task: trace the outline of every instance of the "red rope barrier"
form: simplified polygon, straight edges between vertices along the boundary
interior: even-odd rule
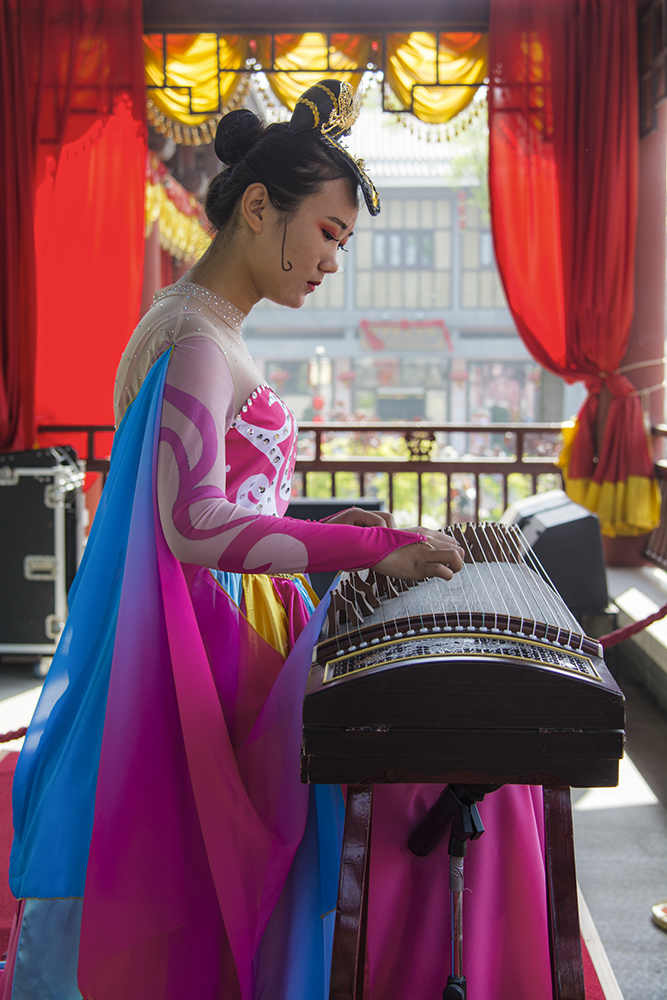
[[[642,620],[631,623],[624,627],[613,631],[607,635],[603,636],[599,640],[603,648],[608,648],[634,635],[643,630],[653,623],[667,616],[667,604],[664,604],[659,610]]]
[[[0,734],[0,744],[12,741],[13,740],[21,738],[26,735],[27,730],[26,726],[16,731]]]

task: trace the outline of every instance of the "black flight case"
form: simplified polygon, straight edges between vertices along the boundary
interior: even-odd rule
[[[34,659],[38,665],[36,672],[46,673],[67,618],[67,595],[82,555],[84,535],[83,465],[72,448],[60,446],[35,450],[0,454],[0,659]]]

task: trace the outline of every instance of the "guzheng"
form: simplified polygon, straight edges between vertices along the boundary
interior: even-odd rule
[[[314,654],[303,709],[302,781],[321,783],[440,781],[486,783],[524,783],[574,787],[613,786],[618,782],[618,763],[624,747],[624,698],[602,659],[600,643],[586,636],[550,581],[517,526],[481,522],[451,529],[466,553],[463,569],[449,582],[436,578],[410,585],[367,571],[341,576]]]

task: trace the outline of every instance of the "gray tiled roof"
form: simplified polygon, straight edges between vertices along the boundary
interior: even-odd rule
[[[372,177],[377,178],[418,178],[422,177],[437,178],[444,182],[451,176],[447,142],[427,141],[425,137],[429,133],[435,137],[437,130],[425,128],[418,123],[411,126],[405,116],[398,116],[384,112],[378,107],[363,107],[351,136],[344,140],[352,153],[363,158]]]
[[[427,125],[407,114],[398,115],[382,111],[380,89],[374,86],[367,92],[361,112],[351,135],[346,141],[351,152],[363,158],[372,177],[378,181],[383,179],[404,182],[414,180],[418,184],[426,181],[455,186],[479,183],[475,178],[463,179],[459,170],[453,172],[450,165],[452,155],[460,152],[461,146],[457,141],[447,141],[446,134],[451,132],[456,120],[448,127]],[[459,122],[466,120],[468,116],[465,111],[459,118]]]

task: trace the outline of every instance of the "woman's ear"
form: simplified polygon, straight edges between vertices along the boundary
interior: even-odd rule
[[[266,187],[262,184],[257,182],[250,185],[245,191],[241,200],[241,213],[251,230],[257,234],[261,233],[266,221],[266,214],[270,199]]]

